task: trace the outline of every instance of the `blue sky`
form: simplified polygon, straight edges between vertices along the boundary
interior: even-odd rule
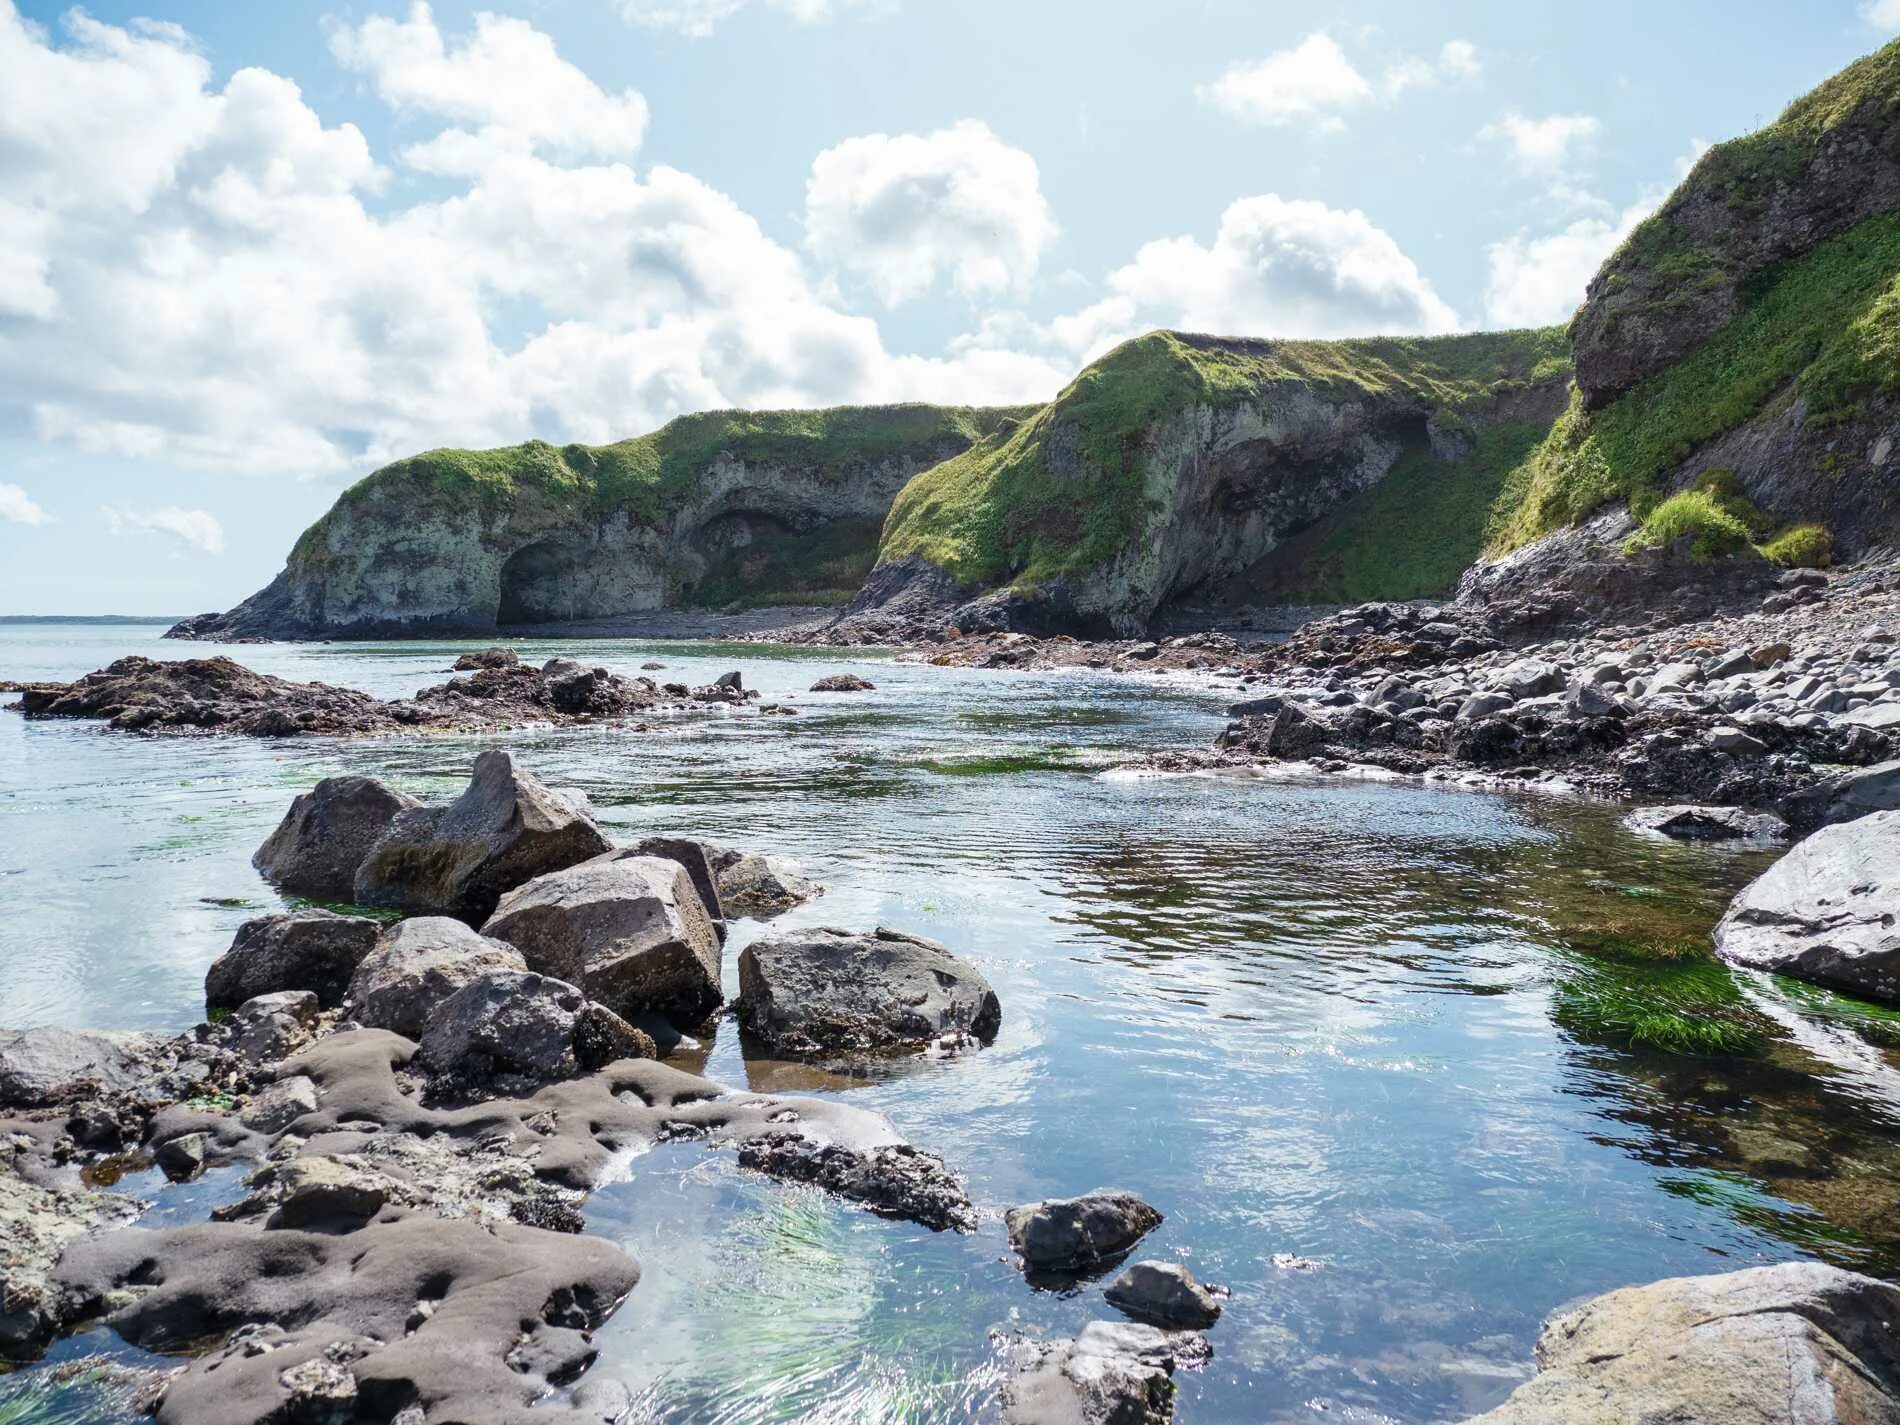
[[[228,605],[263,583],[340,487],[388,458],[429,445],[616,438],[706,406],[1040,399],[1113,340],[1158,325],[1288,337],[1447,330],[1562,320],[1598,261],[1708,144],[1757,127],[1794,96],[1900,29],[1900,0],[1803,4],[1314,4],[888,0],[525,0],[239,5],[223,0],[109,0],[79,13],[33,0],[0,3],[0,361],[0,612],[189,612]]]

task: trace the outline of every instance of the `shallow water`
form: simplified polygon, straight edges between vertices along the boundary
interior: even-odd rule
[[[1178,1258],[1233,1291],[1208,1368],[1181,1377],[1182,1422],[1441,1421],[1488,1407],[1524,1375],[1540,1319],[1570,1299],[1634,1281],[1809,1256],[1890,1275],[1900,1270],[1900,1020],[1820,993],[1695,964],[1658,969],[1630,954],[1699,947],[1729,894],[1766,864],[1762,854],[1678,847],[1624,833],[1609,807],[1366,781],[1102,777],[1098,769],[1131,751],[1206,739],[1220,726],[1221,694],[1091,675],[952,671],[804,650],[593,642],[581,655],[629,673],[651,657],[691,683],[736,666],[771,699],[793,694],[798,719],[694,712],[645,734],[596,729],[343,743],[139,738],[0,715],[0,940],[6,1021],[179,1028],[200,1017],[202,973],[246,916],[279,903],[247,862],[295,790],[337,770],[368,771],[426,796],[452,792],[480,747],[505,743],[550,782],[584,788],[616,838],[679,831],[792,856],[831,888],[789,922],[900,926],[940,938],[982,966],[1005,1005],[1002,1036],[983,1053],[850,1081],[746,1059],[728,1024],[705,1054],[707,1072],[728,1083],[846,1095],[946,1157],[986,1208],[1111,1184],[1136,1189],[1168,1214],[1142,1254]],[[1000,1337],[1065,1333],[1108,1312],[1095,1285],[1064,1295],[1029,1290],[1009,1263],[995,1215],[971,1238],[932,1234],[739,1173],[729,1157],[674,1143],[637,1159],[590,1204],[591,1229],[621,1241],[643,1265],[644,1281],[602,1333],[599,1368],[633,1388],[632,1421],[958,1421],[983,1418],[998,1380]],[[461,644],[250,646],[230,651],[263,671],[403,695],[436,680]],[[186,656],[145,628],[0,627],[0,677],[73,676],[130,650]],[[879,684],[870,695],[804,695],[816,676],[850,669]],[[1683,1008],[1657,1031],[1647,1015],[1660,1002]]]

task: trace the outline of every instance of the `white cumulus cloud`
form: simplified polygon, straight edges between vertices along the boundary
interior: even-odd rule
[[[1058,228],[1040,189],[1037,165],[1028,153],[1007,144],[981,122],[965,120],[931,134],[876,134],[851,138],[817,156],[807,184],[805,216],[806,247],[818,260],[868,285],[886,305],[894,306],[924,294],[941,280],[966,297],[992,296],[1027,287]]]
[[[626,21],[651,29],[672,31],[695,37],[709,36],[719,25],[747,7],[749,0],[620,0],[619,9]],[[815,24],[833,18],[840,10],[850,7],[856,0],[766,0],[768,7],[784,12],[801,24]]]
[[[1388,96],[1395,97],[1411,89],[1473,81],[1482,75],[1483,65],[1476,46],[1470,40],[1454,39],[1444,43],[1437,56],[1430,58],[1407,58],[1390,65],[1383,75],[1383,87]]]
[[[1580,114],[1558,114],[1539,119],[1529,118],[1515,111],[1509,111],[1498,120],[1480,130],[1479,138],[1502,146],[1515,166],[1522,172],[1540,175],[1555,175],[1563,171],[1581,146],[1595,139],[1602,126],[1595,116]]]
[[[1864,0],[1860,8],[1863,19],[1869,24],[1885,31],[1900,30],[1900,0]]]
[[[130,531],[149,531],[164,535],[187,549],[214,556],[223,555],[225,548],[225,535],[220,523],[208,510],[188,509],[168,505],[146,510],[137,510],[116,506],[104,507],[101,512],[109,530],[116,535]]]
[[[9,483],[0,483],[0,522],[28,525],[42,525],[52,522],[52,517],[18,485]]]
[[[1437,334],[1458,330],[1459,319],[1393,238],[1359,210],[1340,210],[1314,200],[1291,200],[1270,194],[1237,200],[1226,209],[1210,245],[1185,235],[1151,242],[1108,278],[1112,296],[1050,325],[1056,342],[1087,357],[1154,325],[1233,335],[1334,338],[1390,334]]]
[[[1339,127],[1342,115],[1371,99],[1374,89],[1330,36],[1315,32],[1298,45],[1255,62],[1233,65],[1214,81],[1198,88],[1200,98],[1233,118],[1266,125],[1310,124],[1323,128]]]

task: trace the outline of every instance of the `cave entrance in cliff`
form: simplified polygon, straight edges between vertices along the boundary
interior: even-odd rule
[[[506,626],[554,622],[574,617],[573,577],[576,566],[576,551],[560,542],[548,540],[526,546],[509,556],[501,568],[496,624]]]

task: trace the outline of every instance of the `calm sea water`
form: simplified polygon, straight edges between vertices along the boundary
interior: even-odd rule
[[[333,772],[369,772],[424,796],[452,794],[479,748],[507,744],[548,781],[584,788],[614,836],[683,832],[794,857],[830,889],[788,922],[896,926],[937,937],[982,966],[1005,1005],[1002,1037],[982,1054],[852,1082],[744,1057],[728,1025],[705,1053],[705,1072],[734,1085],[835,1094],[884,1113],[915,1142],[944,1154],[987,1208],[1112,1184],[1138,1190],[1168,1215],[1144,1249],[1234,1290],[1207,1368],[1181,1377],[1182,1422],[1451,1421],[1495,1403],[1524,1375],[1540,1319],[1569,1300],[1631,1282],[1809,1256],[1892,1276],[1900,1261],[1900,1020],[1824,995],[1691,962],[1657,971],[1633,953],[1694,949],[1764,855],[1672,846],[1623,833],[1612,808],[1366,781],[1103,777],[1102,767],[1137,750],[1210,738],[1222,697],[1086,674],[964,673],[801,649],[589,642],[579,655],[627,672],[653,657],[694,683],[736,666],[771,698],[796,693],[797,719],[693,713],[646,734],[593,730],[355,742],[146,739],[0,714],[0,1021],[177,1029],[201,1017],[202,973],[246,917],[280,904],[247,860],[296,791]],[[620,1241],[643,1264],[643,1282],[603,1333],[599,1368],[634,1387],[633,1422],[958,1422],[986,1417],[1007,1337],[1066,1333],[1109,1312],[1096,1285],[1063,1296],[1030,1290],[1008,1262],[999,1219],[971,1237],[932,1234],[740,1174],[728,1157],[668,1144],[593,1198],[589,1229]],[[231,651],[253,668],[397,695],[438,680],[460,644],[250,646]],[[71,677],[128,652],[186,656],[150,627],[0,626],[0,677]],[[801,693],[821,673],[864,672],[878,691],[831,699]],[[1725,1031],[1705,1054],[1660,1047],[1683,1023]],[[31,1372],[0,1383],[0,1419],[8,1403],[50,1394]],[[67,1399],[59,1420],[118,1419],[110,1405]]]

